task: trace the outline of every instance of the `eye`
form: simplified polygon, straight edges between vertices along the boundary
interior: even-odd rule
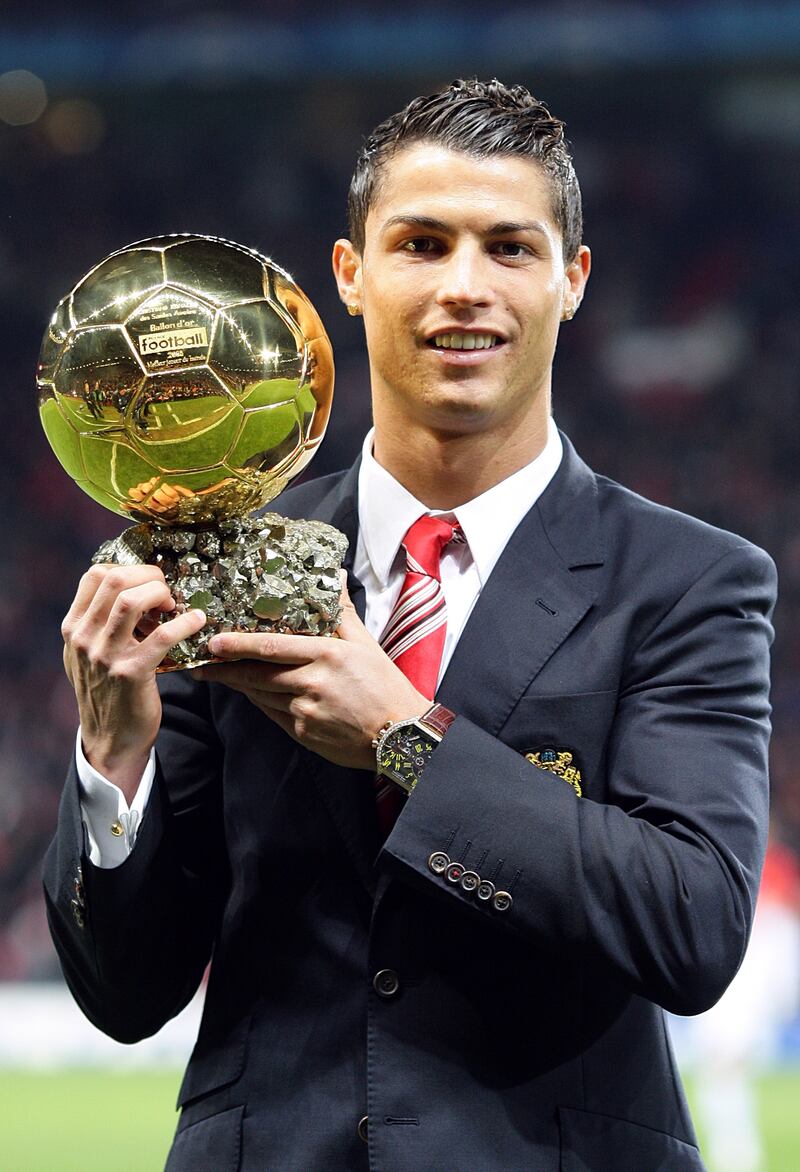
[[[515,241],[499,241],[492,246],[493,250],[502,257],[510,259],[517,259],[532,255],[531,250],[528,246]]]
[[[417,237],[405,241],[401,246],[402,250],[412,253],[429,253],[441,251],[441,246],[439,242],[429,237]]]

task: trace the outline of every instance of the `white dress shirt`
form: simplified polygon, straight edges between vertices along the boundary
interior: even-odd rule
[[[441,581],[447,609],[446,637],[439,677],[440,681],[473,607],[513,532],[550,482],[561,462],[563,446],[554,422],[550,418],[546,445],[537,458],[481,495],[449,511],[429,510],[377,463],[372,453],[373,431],[365,437],[358,483],[359,528],[353,570],[366,592],[365,627],[378,640],[386,626],[405,577],[405,557],[400,543],[416,519],[427,513],[458,521],[466,541],[447,545],[441,559]],[[78,730],[76,754],[83,817],[87,827],[91,862],[107,869],[118,865],[129,855],[155,777],[155,756],[153,751],[130,808],[118,787],[99,774],[85,759]]]

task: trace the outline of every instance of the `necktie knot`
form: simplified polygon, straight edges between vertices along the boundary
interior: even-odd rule
[[[408,570],[440,580],[440,567],[442,551],[459,530],[458,523],[426,514],[421,517],[409,528],[402,542],[406,552]]]

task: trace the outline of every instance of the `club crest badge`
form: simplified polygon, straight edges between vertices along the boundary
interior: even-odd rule
[[[528,752],[524,755],[528,761],[541,768],[550,771],[571,785],[578,797],[582,797],[582,779],[581,772],[574,761],[573,753],[569,750],[550,747],[544,747],[534,751]]]

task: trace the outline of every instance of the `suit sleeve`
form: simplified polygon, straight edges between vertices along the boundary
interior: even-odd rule
[[[121,1042],[133,1042],[152,1034],[187,1004],[198,986],[211,952],[228,880],[221,830],[221,751],[207,704],[207,691],[175,676],[162,678],[163,720],[157,746],[156,778],[133,849],[127,859],[114,869],[102,869],[90,862],[88,838],[81,818],[78,777],[73,760],[61,801],[57,830],[44,861],[44,883],[48,920],[67,983],[85,1014],[96,1026]]]
[[[572,789],[462,717],[447,732],[384,846],[380,863],[402,879],[425,887],[433,897],[462,903],[465,914],[494,917],[498,928],[524,934],[541,955],[569,950],[604,968],[633,991],[676,1013],[698,1013],[717,1001],[740,964],[748,938],[766,843],[768,809],[769,661],[775,586],[775,565],[763,552],[744,544],[723,555],[690,586],[628,658],[608,742],[608,803],[577,797]],[[471,856],[483,859],[480,871],[512,894],[512,906],[502,913],[433,872],[427,862],[434,851],[446,851],[454,860],[467,842]]]

